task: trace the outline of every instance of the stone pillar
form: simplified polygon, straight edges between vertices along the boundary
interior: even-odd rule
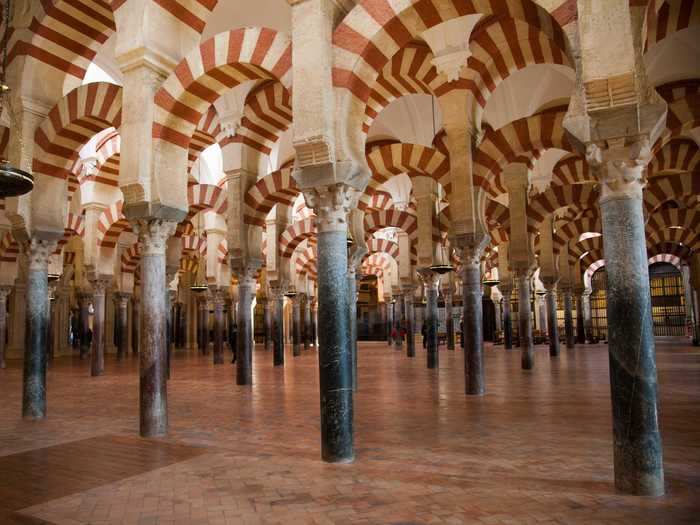
[[[264,319],[265,341],[265,347],[266,351],[272,351],[274,346],[273,325],[274,324],[273,317],[273,312],[274,304],[273,300],[269,297],[267,297],[264,302]]]
[[[212,293],[214,308],[214,323],[213,330],[214,340],[213,363],[215,365],[224,364],[224,308],[224,290],[220,288],[215,288],[210,292]]]
[[[6,360],[5,356],[6,346],[7,320],[7,298],[12,290],[12,286],[0,286],[0,369],[6,368]]]
[[[349,262],[347,274],[348,308],[349,341],[352,364],[352,370],[353,376],[352,381],[353,391],[357,390],[358,351],[357,342],[357,285],[358,277],[355,264]]]
[[[140,327],[140,302],[138,298],[134,297],[132,303],[132,319],[131,328],[132,332],[131,336],[132,348],[132,355],[139,355]]]
[[[650,154],[648,141],[639,141],[621,151],[614,150],[606,152],[612,159],[604,165],[600,161],[601,152],[589,151],[589,161],[601,181],[600,203],[604,251],[606,259],[608,334],[613,420],[615,482],[617,489],[625,493],[645,495],[660,495],[664,493],[664,480],[661,438],[658,424],[655,349],[651,311],[651,301],[643,208],[644,170]]]
[[[575,338],[573,322],[573,296],[570,288],[566,288],[563,290],[564,296],[564,312],[565,332],[567,349],[573,349],[575,346]]]
[[[583,295],[586,289],[576,289],[576,309],[577,313],[576,320],[576,342],[579,344],[583,344],[586,342],[584,320],[584,304]]]
[[[462,274],[463,326],[465,391],[466,395],[483,395],[485,391],[485,376],[483,360],[483,318],[480,258],[488,238],[484,237],[476,244],[465,246],[462,251]]]
[[[453,295],[451,290],[445,293],[446,326],[447,336],[447,348],[451,350],[455,350],[455,332],[453,316]]]
[[[546,297],[548,333],[550,356],[555,357],[559,355],[560,350],[558,330],[557,319],[557,304],[556,283],[552,281],[543,281],[545,287],[547,292]]]
[[[142,245],[141,268],[141,298],[142,304],[139,385],[140,397],[140,434],[144,437],[157,437],[166,435],[168,427],[166,367],[166,293],[167,295],[165,264],[166,241],[176,230],[176,222],[157,219],[136,221],[135,227]]]
[[[205,295],[203,295],[199,298],[198,305],[198,331],[199,335],[198,340],[199,351],[201,355],[206,355],[208,351],[208,341],[209,337],[208,322],[208,310],[207,299]]]
[[[438,297],[439,275],[427,269],[421,269],[419,274],[423,282],[427,300],[426,307],[427,368],[432,369],[439,369],[438,339]]]
[[[313,343],[312,339],[313,335],[311,323],[311,301],[308,295],[306,297],[304,308],[304,347],[307,351]]]
[[[519,269],[515,271],[518,282],[519,296],[518,303],[518,311],[519,335],[521,352],[521,365],[523,370],[529,370],[533,368],[534,364],[534,352],[531,320],[530,285],[530,273],[529,269]]]
[[[128,306],[130,298],[130,294],[124,293],[117,293],[118,319],[118,331],[119,335],[118,340],[118,346],[117,355],[118,359],[128,356],[128,344],[129,340],[128,327]]]
[[[406,337],[407,357],[412,358],[416,357],[415,346],[414,311],[414,294],[415,288],[413,285],[404,286],[404,304],[406,321],[405,319]]]
[[[387,303],[387,317],[386,321],[387,331],[387,342],[388,346],[392,346],[393,342],[392,334],[394,326],[394,308],[395,302],[393,298]]]
[[[301,295],[297,293],[292,299],[292,332],[293,352],[293,356],[297,357],[301,355]]]
[[[107,286],[110,284],[110,280],[97,278],[89,280],[93,290],[92,300],[94,312],[91,360],[91,377],[101,376],[104,372],[104,364],[105,342],[105,295]]]
[[[278,288],[273,288],[271,291],[273,298],[274,317],[273,320],[273,366],[284,366],[285,355],[284,326],[284,316],[283,312],[284,304],[284,298],[283,291]]]
[[[79,309],[80,350],[80,359],[86,359],[90,351],[90,344],[88,343],[87,336],[89,329],[89,308],[92,298],[90,294],[82,292],[78,294]]]
[[[254,345],[253,336],[252,304],[256,291],[256,273],[259,265],[243,265],[240,270],[236,269],[236,265],[232,263],[232,268],[237,275],[238,281],[238,322],[236,372],[236,384],[241,385],[252,385],[252,361]],[[271,302],[267,300],[266,305],[266,311],[268,311],[267,305]]]
[[[504,348],[510,351],[513,347],[512,319],[511,306],[512,287],[508,286],[500,285],[499,288],[503,296],[503,321],[504,343]]]
[[[24,419],[43,419],[46,415],[46,345],[48,314],[48,261],[56,246],[56,241],[44,240],[32,237],[26,245],[26,251],[29,265],[27,281],[26,323],[23,376],[22,414]]]
[[[348,258],[347,247],[348,226],[346,222],[353,190],[342,184],[335,184],[304,191],[306,202],[316,211],[318,266],[318,324],[322,459],[328,462],[351,462],[354,458],[352,366],[352,357],[349,345],[349,297],[347,283]]]
[[[396,351],[397,350],[402,350],[403,344],[403,338],[401,335],[401,330],[404,313],[404,306],[403,295],[400,294],[395,296],[394,311],[394,327],[397,333],[396,337],[394,341]]]

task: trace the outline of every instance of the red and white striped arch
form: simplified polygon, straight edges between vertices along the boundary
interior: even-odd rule
[[[112,248],[116,247],[119,238],[123,232],[131,232],[132,230],[130,223],[122,213],[123,205],[123,201],[120,200],[109,207],[100,215],[97,227],[98,231],[97,244],[107,248]]]
[[[196,184],[188,187],[188,201],[189,207],[188,214],[185,220],[190,220],[198,213],[205,210],[210,210],[224,217],[228,208],[228,202],[226,193],[223,188],[216,185],[204,184]]]
[[[587,252],[598,253],[603,251],[603,240],[602,236],[597,236],[595,237],[589,237],[570,244],[569,254],[577,259],[584,255]]]
[[[655,10],[653,7],[655,2],[650,2],[649,8],[647,12],[645,49],[648,49],[674,33],[692,27],[697,27],[700,23],[700,3],[696,0],[662,0]]]
[[[0,244],[0,263],[11,263],[16,262],[20,252],[20,247],[11,232],[6,232],[2,237]]]
[[[375,238],[371,238],[367,240],[367,248],[369,254],[377,252],[381,252],[386,253],[392,257],[396,260],[398,260],[399,254],[399,245],[391,240],[385,239]]]
[[[265,218],[274,205],[279,204],[291,206],[299,193],[299,190],[292,176],[292,168],[285,168],[276,171],[265,176],[256,182],[247,192],[244,199],[246,208],[244,218],[245,224],[260,226],[264,226],[265,222]]]
[[[417,220],[415,215],[394,209],[389,210],[374,211],[365,214],[364,225],[365,223],[365,232],[370,235],[382,229],[391,227],[400,229],[407,233],[413,244],[417,238]]]
[[[693,140],[685,139],[674,139],[663,146],[655,155],[648,167],[648,176],[650,178],[667,171],[678,172],[697,171],[700,165],[700,149]]]
[[[268,155],[272,152],[272,148],[282,135],[290,126],[292,121],[291,92],[279,82],[274,81],[266,83],[254,90],[247,96],[239,129],[234,140],[244,144],[263,154]]]
[[[374,210],[387,210],[393,207],[394,205],[392,198],[390,193],[380,190],[378,190],[371,194],[367,200],[365,209],[369,211]],[[364,203],[357,205],[362,210],[362,206],[366,204]]]
[[[690,173],[660,177],[656,177],[650,180],[644,192],[644,204],[646,213],[650,215],[666,202],[673,200],[681,200],[686,197],[700,194],[700,178]]]
[[[692,231],[696,231],[700,230],[700,210],[685,208],[674,209],[672,208],[661,208],[649,216],[646,226],[646,232],[652,232],[659,231],[670,228],[678,228],[678,227]]]
[[[436,149],[416,144],[395,143],[389,145],[373,148],[370,153],[366,155],[368,165],[372,173],[367,189],[361,198],[361,208],[367,208],[372,194],[382,190],[378,188],[392,177],[404,173],[412,178],[420,176],[429,177],[443,186],[448,194],[451,188],[449,159]]]
[[[654,231],[647,235],[647,246],[654,246],[662,243],[683,245],[692,251],[700,248],[700,231],[684,229],[675,229],[666,228]]]
[[[517,120],[495,131],[487,131],[482,142],[479,146],[474,158],[474,184],[480,186],[494,196],[505,191],[498,176],[505,165],[515,162],[522,162],[532,165],[532,158],[539,156],[539,152],[552,148],[560,149],[573,153],[573,148],[566,137],[563,121],[567,108],[560,107],[544,111],[533,116]]]
[[[388,61],[399,51],[429,28],[454,18],[471,14],[499,15],[525,21],[544,32],[563,50],[566,46],[566,38],[559,24],[542,8],[530,0],[503,0],[496,2],[489,0],[463,0],[458,2],[435,0],[428,0],[410,3],[403,0],[365,0],[358,3],[335,29],[333,37],[334,51],[334,65],[333,72],[334,86],[347,91],[350,95],[363,103],[367,101],[377,78]]]
[[[652,255],[648,252],[649,257],[648,264],[651,265],[657,263],[664,263],[671,264],[677,268],[680,272],[681,268],[682,262],[686,257],[682,257],[673,253],[656,253]],[[655,249],[650,251],[656,251]]]
[[[291,86],[291,41],[287,36],[267,28],[249,27],[219,34],[203,43],[180,63],[155,95],[156,111],[153,133],[153,138],[187,149],[195,129],[210,106],[226,91],[246,81],[257,80],[277,79],[289,90]]]
[[[571,222],[565,222],[559,226],[553,236],[554,251],[557,253],[571,240],[577,240],[585,233],[602,233],[602,226],[599,216],[595,217],[583,217]]]
[[[98,82],[80,86],[69,93],[52,109],[35,133],[35,153],[33,161],[33,169],[35,173],[66,180],[72,176],[71,169],[77,158],[79,151],[94,135],[110,127],[118,128],[121,124],[122,88],[113,84]]]
[[[282,233],[279,239],[280,251],[281,257],[291,257],[295,249],[305,240],[316,236],[317,232],[316,222],[316,218],[314,217],[298,221],[288,226]]]
[[[591,184],[572,184],[574,185],[552,187],[531,200],[527,210],[528,220],[528,229],[533,232],[538,230],[541,224],[545,219],[563,208],[574,208],[580,211],[591,209],[596,209],[599,197],[599,193],[595,185]]]
[[[121,271],[124,273],[135,273],[138,265],[140,261],[141,253],[141,245],[138,241],[122,252],[121,261]]]
[[[206,238],[196,235],[188,235],[182,237],[181,241],[182,245],[182,253],[190,255],[195,254],[203,255],[206,254],[207,248],[207,243]]]
[[[202,116],[192,136],[188,146],[188,173],[190,173],[193,166],[200,156],[203,151],[217,142],[217,138],[221,133],[221,128],[218,116],[215,108],[212,104]]]
[[[552,171],[552,175],[551,186],[565,186],[574,184],[591,183],[596,182],[587,162],[580,156],[576,154],[568,154],[556,163]]]
[[[22,56],[57,69],[79,79],[83,79],[90,64],[94,59],[99,48],[116,29],[114,17],[114,12],[123,4],[123,0],[44,0],[31,2],[37,8],[29,27],[30,37],[25,40],[19,40],[20,33],[16,32],[10,40],[10,61]]]

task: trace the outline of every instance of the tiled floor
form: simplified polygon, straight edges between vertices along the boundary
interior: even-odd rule
[[[15,468],[11,473],[16,482],[0,471],[0,502],[22,483],[34,483],[29,507],[11,509],[16,523],[92,524],[205,524],[303,523],[428,524],[477,523],[654,524],[697,523],[700,512],[700,349],[666,341],[657,347],[668,496],[660,499],[617,496],[613,490],[607,353],[604,346],[585,346],[551,361],[545,347],[537,348],[535,371],[521,372],[519,352],[488,345],[486,363],[488,394],[480,399],[463,395],[463,353],[442,350],[440,371],[427,371],[422,349],[413,361],[383,344],[361,343],[359,387],[355,407],[356,463],[334,467],[320,462],[318,384],[315,351],[294,359],[288,351],[286,368],[272,368],[272,355],[259,348],[255,354],[255,386],[251,389],[236,387],[232,365],[213,367],[211,357],[177,356],[169,385],[170,435],[165,441],[138,440],[137,360],[118,363],[109,357],[105,377],[89,378],[89,363],[65,358],[55,361],[49,374],[49,419],[38,424],[20,421],[21,369],[17,361],[0,372],[0,466],[25,458],[45,458],[26,462],[32,477]],[[60,488],[53,486],[62,475],[36,476],[36,469],[57,469],[49,458],[76,457]],[[122,469],[129,446],[136,446],[148,459],[142,468]],[[103,476],[80,467],[91,461],[114,464]]]

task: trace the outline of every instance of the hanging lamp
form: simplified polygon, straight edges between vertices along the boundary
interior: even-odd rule
[[[433,265],[429,267],[430,270],[440,275],[443,275],[454,271],[454,267],[451,265],[449,260],[446,256],[445,249],[446,247],[441,245],[438,250],[440,261]]]
[[[23,195],[31,191],[34,186],[34,180],[32,175],[26,172],[21,169],[11,165],[8,159],[0,158],[0,198],[13,197]],[[7,62],[10,28],[11,0],[6,0],[3,16],[5,23],[5,28],[2,39],[2,71],[0,74],[0,113],[6,112],[10,121],[9,132],[17,131],[14,121],[14,116],[9,106],[9,93],[10,89],[6,82]]]

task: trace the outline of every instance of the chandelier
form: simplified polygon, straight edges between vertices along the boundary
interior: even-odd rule
[[[8,160],[4,158],[0,158],[0,198],[20,196],[30,192],[34,186],[34,180],[32,175],[19,168],[12,166]],[[6,82],[7,60],[10,30],[11,0],[5,2],[3,17],[5,23],[2,40],[2,71],[0,74],[0,111],[3,116],[7,114],[9,122],[9,132],[11,133],[17,130],[14,120],[14,115],[10,107],[9,94],[10,89]]]

